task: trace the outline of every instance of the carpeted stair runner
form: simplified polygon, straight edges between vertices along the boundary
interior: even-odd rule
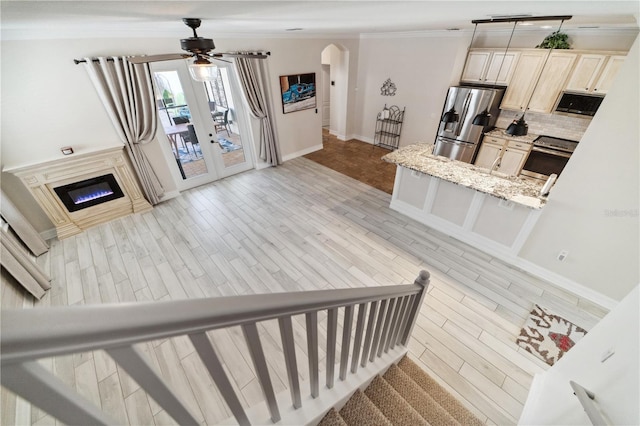
[[[332,408],[320,422],[318,426],[361,426],[394,425],[398,426],[413,425],[430,425],[435,426],[460,424],[465,425],[482,425],[482,422],[417,365],[405,356],[397,365],[392,365],[382,377],[377,376],[364,391],[357,390],[339,412]]]

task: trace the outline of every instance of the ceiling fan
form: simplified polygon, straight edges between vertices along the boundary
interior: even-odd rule
[[[214,53],[215,45],[212,39],[198,36],[196,30],[201,24],[201,19],[197,18],[183,18],[183,23],[193,30],[193,37],[180,40],[181,49],[189,53],[164,54],[132,57],[127,60],[135,64],[190,58],[191,57],[195,58],[194,62],[188,66],[192,77],[197,81],[208,81],[213,80],[216,76],[216,65],[209,60],[219,60],[224,61],[224,58],[242,57],[246,58],[263,59],[267,58],[270,53],[232,53],[228,52],[220,53]]]

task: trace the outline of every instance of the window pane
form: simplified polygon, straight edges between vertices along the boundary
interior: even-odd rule
[[[218,78],[213,81],[205,83],[205,88],[209,101],[209,105],[218,141],[222,150],[222,156],[225,167],[230,167],[235,165],[244,163],[246,161],[242,141],[237,123],[235,105],[231,92],[226,88],[230,87],[229,80],[229,76],[225,68],[218,68]]]
[[[192,121],[191,111],[186,101],[180,80],[176,71],[167,71],[163,72],[153,72],[157,88],[156,101],[159,114],[159,118],[172,150],[173,155],[176,160],[176,166],[180,171],[182,178],[186,179],[207,173],[207,169]]]

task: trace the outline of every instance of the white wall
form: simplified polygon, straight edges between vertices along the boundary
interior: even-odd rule
[[[147,54],[179,52],[179,41],[173,38],[135,39],[90,39],[2,41],[1,87],[2,99],[2,166],[12,166],[43,161],[61,157],[60,147],[70,145],[77,149],[120,143],[118,138],[90,81],[82,67],[74,64],[72,59],[87,56]],[[342,44],[357,61],[358,40],[344,39],[337,40],[317,39],[231,39],[215,38],[217,51],[262,49],[271,51],[272,55],[268,60],[274,113],[283,157],[295,157],[321,144],[321,114],[313,109],[283,115],[278,76],[299,73],[315,72],[319,78],[321,67],[320,61],[322,49],[333,42]],[[18,180],[2,173],[2,187],[39,232],[53,228],[50,221]],[[146,147],[147,153],[162,166],[157,171],[166,189],[176,190],[157,140]],[[350,77],[355,77],[356,69],[354,65],[349,71]]]
[[[639,55],[640,41],[636,40],[614,84],[584,135],[571,159],[551,193],[540,218],[520,254],[523,258],[616,300],[620,300],[625,295],[640,281],[639,268],[639,193],[640,135],[638,121],[640,114]],[[561,250],[569,250],[569,255],[563,263],[555,258]]]
[[[640,297],[638,285],[603,319],[550,369],[536,377],[518,424],[529,425],[584,425],[591,424],[568,382],[572,380],[592,392],[596,395],[596,405],[602,412],[609,425],[640,425],[640,413],[638,407],[640,396],[639,382],[640,378],[639,360],[640,354],[638,337],[640,333]],[[608,360],[601,362],[601,356],[612,348],[615,352]]]
[[[420,141],[434,141],[445,97],[449,86],[458,82],[470,37],[456,33],[438,33],[430,35],[421,34],[417,35],[377,36],[366,37],[361,40],[359,54],[356,107],[358,112],[354,123],[355,133],[359,139],[373,142],[376,116],[385,104],[406,107],[403,126],[401,131],[400,146],[405,146]],[[397,88],[395,96],[381,96],[380,88],[389,77]]]

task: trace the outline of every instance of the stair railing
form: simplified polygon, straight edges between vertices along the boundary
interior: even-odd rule
[[[150,365],[135,344],[166,338],[187,335],[239,425],[250,425],[249,419],[206,332],[236,326],[241,326],[273,423],[281,419],[257,326],[257,322],[278,319],[292,403],[295,408],[301,408],[301,393],[294,344],[292,315],[305,314],[311,397],[319,396],[318,312],[327,310],[326,386],[331,389],[334,384],[338,309],[345,308],[339,379],[345,380],[348,368],[353,373],[398,345],[407,346],[429,283],[429,272],[421,271],[414,284],[366,288],[312,291],[170,301],[2,311],[1,384],[66,424],[116,424],[112,419],[39,364],[37,359],[103,349],[180,425],[199,423]],[[350,368],[348,364],[355,305],[358,309]],[[365,313],[368,307],[369,317],[365,325]]]
[[[596,406],[593,401],[595,398],[595,394],[582,386],[573,381],[570,381],[570,384],[574,392],[584,409],[591,422],[595,426],[604,426],[608,425]]]

